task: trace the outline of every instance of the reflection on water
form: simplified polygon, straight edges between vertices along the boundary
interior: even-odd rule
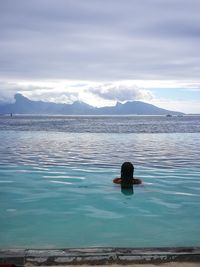
[[[5,164],[14,165],[18,164],[48,169],[49,166],[71,166],[81,173],[86,172],[90,172],[93,167],[99,172],[104,168],[109,168],[121,166],[122,162],[127,161],[133,162],[135,166],[140,165],[148,167],[163,168],[180,167],[182,166],[199,167],[199,153],[200,141],[198,133],[194,134],[189,133],[185,134],[97,134],[91,133],[87,134],[42,132],[25,132],[1,131],[0,136],[1,149],[0,158],[0,164]],[[90,169],[85,167],[90,165]]]
[[[122,194],[127,195],[133,195],[134,193],[133,186],[130,188],[125,188],[121,187],[121,190]]]

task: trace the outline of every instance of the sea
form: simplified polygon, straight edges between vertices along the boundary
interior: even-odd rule
[[[14,115],[12,116],[0,116],[0,248],[72,248],[95,247],[187,247],[200,246],[200,116],[189,115],[177,116],[57,116]],[[144,184],[134,187],[132,192],[122,190],[119,185],[113,184],[112,180],[120,175],[121,164],[126,161],[133,162],[135,169],[134,176],[142,180]]]

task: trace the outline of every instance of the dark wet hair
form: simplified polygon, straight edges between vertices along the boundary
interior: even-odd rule
[[[122,178],[121,186],[125,188],[133,186],[133,179],[134,167],[132,163],[130,162],[124,162],[121,167],[121,180]]]

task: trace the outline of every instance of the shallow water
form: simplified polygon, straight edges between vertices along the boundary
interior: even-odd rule
[[[160,134],[122,133],[73,133],[50,131],[27,131],[0,131],[0,230],[0,247],[21,247],[52,248],[99,246],[138,247],[173,246],[200,246],[200,231],[199,227],[200,215],[200,133],[165,133]],[[144,182],[143,186],[135,186],[133,195],[124,195],[119,186],[112,184],[112,179],[120,174],[120,164],[127,159],[135,164],[135,176],[140,177]]]

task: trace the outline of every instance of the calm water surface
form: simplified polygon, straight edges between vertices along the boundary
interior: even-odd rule
[[[200,148],[199,118],[165,118],[163,123],[159,124],[160,117],[142,118],[91,118],[70,117],[68,122],[67,117],[30,118],[25,116],[21,118],[0,118],[0,244],[1,248],[20,247],[49,248],[72,247],[105,246],[144,247],[167,246],[200,246],[200,231],[199,227],[200,215]],[[143,186],[135,186],[133,195],[127,195],[122,192],[119,186],[112,184],[112,179],[120,174],[120,164],[127,159],[135,164],[135,176],[140,177],[144,182]],[[147,127],[147,133],[142,132],[145,123]],[[153,130],[155,125],[157,125],[157,134]]]
[[[32,131],[56,131],[63,132],[84,133],[88,132],[95,133],[182,133],[186,132],[193,133],[200,132],[200,116],[193,116],[191,115],[167,117],[165,116],[29,116],[15,115],[14,117],[4,116],[0,116],[0,130],[9,130]]]

